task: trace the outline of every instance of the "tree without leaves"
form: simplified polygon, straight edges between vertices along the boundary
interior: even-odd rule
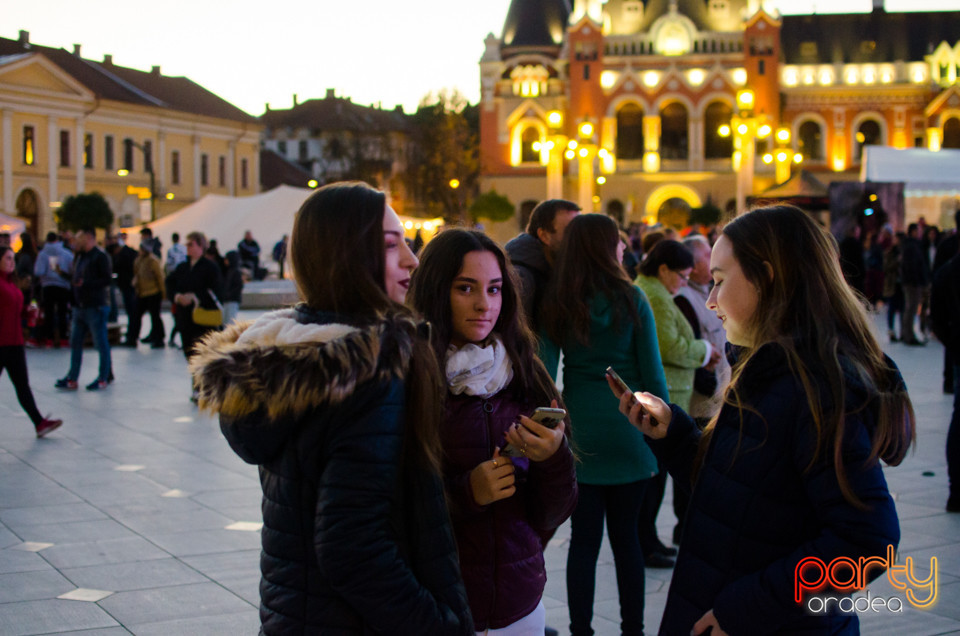
[[[86,226],[107,229],[114,223],[114,215],[104,197],[96,192],[66,196],[60,208],[57,217],[58,226],[64,230],[76,231]]]

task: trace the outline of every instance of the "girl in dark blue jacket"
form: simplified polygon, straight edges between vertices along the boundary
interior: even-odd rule
[[[887,559],[888,547],[899,543],[899,521],[878,460],[898,465],[914,437],[912,407],[900,374],[874,338],[865,309],[843,279],[834,242],[805,212],[787,205],[756,209],[728,224],[712,250],[711,269],[715,285],[707,304],[723,320],[736,359],[722,410],[701,435],[687,414],[647,393],[620,394],[620,410],[649,437],[651,447],[679,485],[693,490],[660,634],[858,634],[857,615],[838,611],[836,602],[827,613],[810,611],[808,590],[796,601],[796,566],[808,556],[829,563],[838,557]],[[870,579],[882,573],[880,567],[867,571]],[[828,587],[821,594],[843,596]]]

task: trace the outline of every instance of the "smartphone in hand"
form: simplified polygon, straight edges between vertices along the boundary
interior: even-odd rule
[[[613,366],[608,366],[605,371],[606,377],[610,379],[614,384],[620,388],[620,397],[625,393],[629,393],[631,396],[631,401],[636,403],[637,399],[633,395],[633,391],[612,367]]]
[[[529,418],[548,428],[553,429],[566,417],[567,413],[564,409],[545,407],[538,407]],[[501,450],[501,455],[505,456],[518,458],[523,456],[519,449],[515,448],[512,444],[506,444]]]

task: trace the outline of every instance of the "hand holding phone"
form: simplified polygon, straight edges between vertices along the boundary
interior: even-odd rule
[[[671,412],[669,406],[659,398],[649,393],[641,393],[643,401],[639,400],[636,395],[622,379],[612,367],[608,367],[604,373],[612,392],[620,398],[620,411],[627,417],[628,421],[650,438],[659,439],[665,436],[671,417]]]
[[[612,367],[608,366],[605,371],[605,375],[610,386],[616,397],[620,398],[625,393],[629,393],[631,396],[631,403],[636,401],[632,390]]]
[[[550,457],[559,447],[564,437],[563,426],[558,431],[558,427],[567,415],[565,409],[557,408],[555,399],[550,407],[538,407],[529,418],[521,416],[519,424],[514,424],[505,434],[506,445],[501,449],[501,455],[509,457],[526,457],[533,461],[542,461]],[[531,428],[533,423],[538,424],[546,429]],[[527,419],[530,423],[523,421]]]

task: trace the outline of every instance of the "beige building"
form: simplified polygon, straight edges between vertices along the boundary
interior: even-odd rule
[[[263,128],[258,120],[184,77],[163,76],[158,66],[147,72],[114,65],[109,54],[100,62],[82,58],[77,44],[72,52],[31,44],[28,33],[21,30],[19,40],[0,39],[0,212],[23,219],[36,237],[56,228],[55,210],[67,195],[99,191],[107,200],[120,226],[132,225],[167,215],[209,193],[240,196],[259,193],[259,137]]]

